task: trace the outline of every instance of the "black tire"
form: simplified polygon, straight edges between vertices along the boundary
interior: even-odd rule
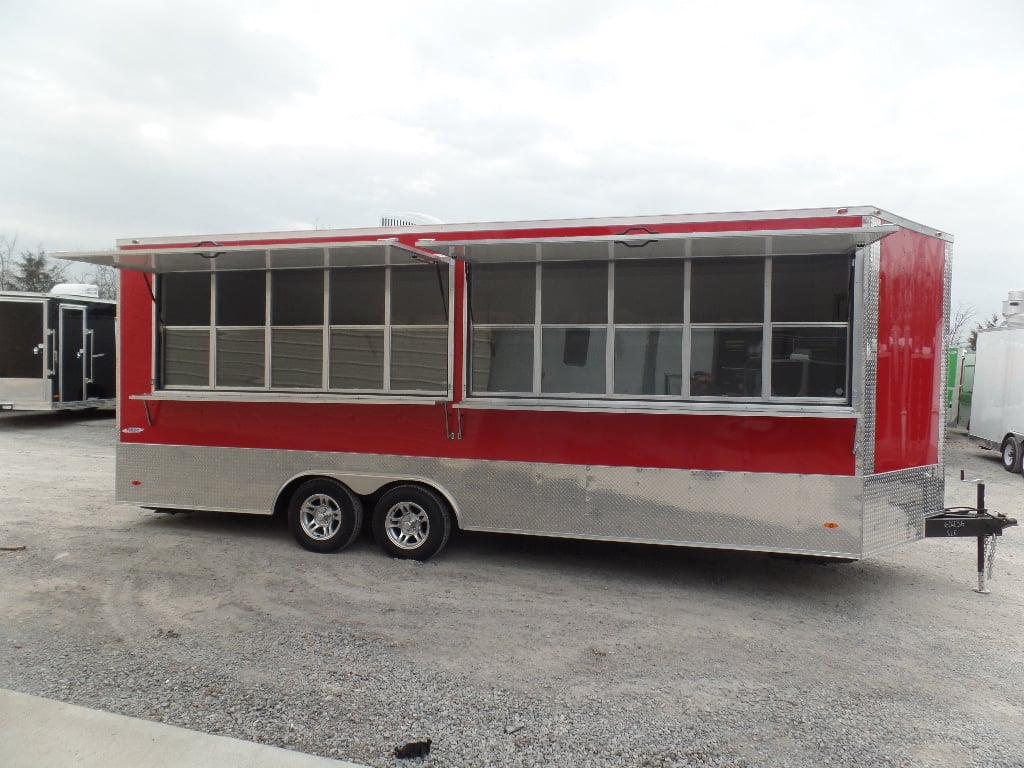
[[[425,560],[438,553],[447,543],[452,529],[452,516],[448,503],[436,492],[426,487],[414,485],[401,485],[386,491],[376,503],[372,520],[372,528],[375,540],[389,554],[395,558]]]
[[[297,543],[309,550],[324,553],[336,551],[349,546],[357,537],[362,527],[363,517],[362,503],[357,496],[340,483],[324,478],[316,478],[302,483],[291,496],[288,507],[288,522]]]
[[[1004,440],[1001,447],[1001,458],[1004,469],[1009,472],[1014,473],[1021,471],[1022,466],[1020,445],[1013,436],[1007,436]]]

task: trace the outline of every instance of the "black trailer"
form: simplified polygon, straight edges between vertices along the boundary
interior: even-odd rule
[[[97,286],[65,284],[56,286],[48,293],[0,292],[0,410],[46,411],[114,406],[116,402],[116,343],[115,338],[116,302],[98,298]]]

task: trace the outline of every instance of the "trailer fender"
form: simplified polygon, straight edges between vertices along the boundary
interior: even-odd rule
[[[1017,433],[1008,433],[1003,439],[1000,447],[1002,464],[1005,470],[1012,473],[1015,473],[1022,470],[1022,446],[1024,446],[1024,436]]]
[[[316,471],[311,470],[297,474],[287,480],[278,490],[274,505],[274,515],[282,514],[286,510],[292,494],[301,483],[312,478],[321,477],[332,479],[342,484],[359,496],[368,497],[378,493],[389,486],[403,484],[415,484],[422,485],[433,490],[442,496],[451,509],[457,525],[461,528],[461,514],[460,509],[453,496],[444,485],[428,478],[416,476],[342,473],[330,470]]]

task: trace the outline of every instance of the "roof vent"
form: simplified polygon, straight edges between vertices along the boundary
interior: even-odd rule
[[[50,295],[57,296],[88,298],[96,299],[99,298],[99,291],[98,286],[90,284],[57,284],[49,291]]]
[[[1006,320],[1006,324],[1015,327],[1020,326],[1024,326],[1024,291],[1020,290],[1008,292],[1008,299],[1003,302],[1003,314]]]
[[[445,223],[439,219],[428,214],[413,212],[401,212],[382,215],[380,224],[385,227],[398,226],[435,225]]]

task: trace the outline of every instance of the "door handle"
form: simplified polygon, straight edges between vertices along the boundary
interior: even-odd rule
[[[84,382],[89,383],[93,383],[94,365],[94,359],[96,356],[93,352],[95,346],[94,331],[91,329],[87,329],[82,351],[84,354],[87,347],[90,353],[87,355],[88,371]]]
[[[55,341],[55,331],[51,329],[47,331],[47,338],[44,342],[44,350],[45,350],[45,344],[49,341],[50,353],[50,363],[49,368],[47,371],[47,376],[54,376],[57,369],[57,349]],[[44,352],[44,359],[46,355],[45,351]]]

